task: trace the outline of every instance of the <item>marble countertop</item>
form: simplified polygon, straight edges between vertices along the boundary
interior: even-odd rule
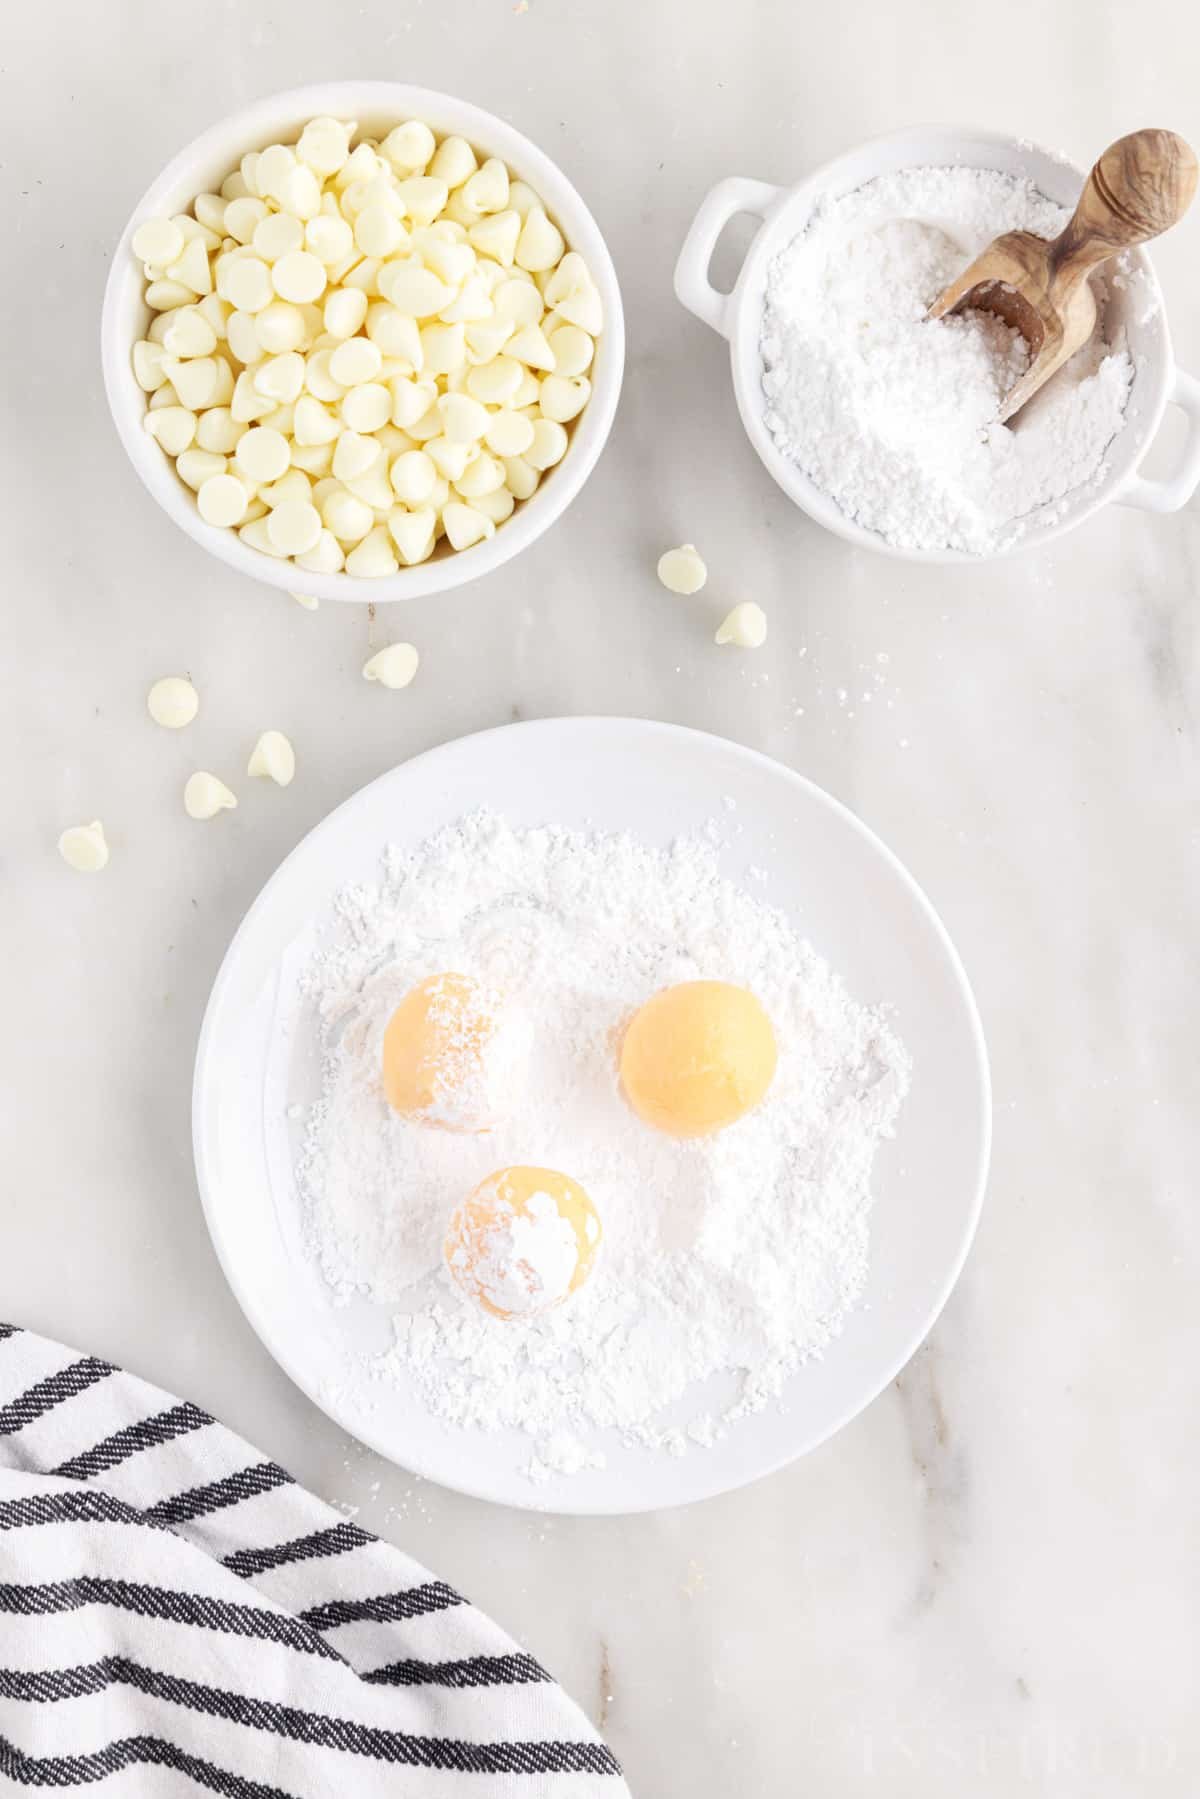
[[[1200,1006],[1197,744],[1200,510],[1163,518],[1113,508],[1048,550],[980,569],[914,567],[851,550],[796,513],[763,472],[739,428],[722,344],[674,303],[669,276],[685,228],[708,185],[731,172],[785,182],[867,135],[928,118],[962,117],[1055,144],[1082,162],[1120,131],[1154,121],[1196,136],[1197,15],[1180,0],[1010,4],[991,26],[928,0],[824,9],[794,0],[528,0],[361,0],[335,17],[307,0],[198,9],[108,2],[17,9],[0,52],[0,227],[10,257],[3,291],[5,691],[2,909],[6,1184],[0,1313],[105,1354],[214,1410],[309,1484],[431,1565],[517,1632],[603,1723],[638,1795],[914,1795],[1192,1796],[1200,1786],[1195,1500],[1200,1350],[1196,1019]],[[503,1511],[419,1483],[357,1446],[296,1392],[251,1334],[217,1267],[197,1204],[188,1125],[191,1061],[206,994],[237,921],[281,856],[329,809],[397,760],[456,735],[519,717],[604,712],[653,715],[736,737],[803,771],[856,809],[906,861],[943,913],[975,983],[993,1058],[997,1130],[990,1195],[969,1267],[933,1337],[894,1386],[831,1444],[757,1487],[677,1513],[620,1520],[562,1520]],[[96,321],[111,243],[151,173],[210,120],[274,87],[368,73],[452,89],[508,117],[563,163],[607,232],[626,294],[630,364],[612,445],[565,521],[485,583],[368,620],[365,607],[304,611],[203,556],[152,505],[121,454],[100,389]],[[202,830],[182,816],[177,791],[197,758],[226,773],[266,723],[295,738],[299,777]],[[1181,362],[1200,366],[1196,219],[1158,255]],[[185,743],[153,731],[142,708],[152,678],[186,668],[204,692],[204,713]],[[422,674],[405,694],[367,688],[358,674],[373,632],[419,643]],[[53,853],[61,827],[100,814],[114,849],[102,881],[73,877]],[[750,596],[770,613],[769,645],[755,656],[714,649],[711,630],[728,603]],[[661,547],[700,538],[710,586],[685,603],[653,580]]]

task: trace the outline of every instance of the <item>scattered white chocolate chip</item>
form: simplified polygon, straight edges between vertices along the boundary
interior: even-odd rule
[[[289,595],[296,603],[306,610],[315,611],[319,608],[320,601],[318,596],[293,592]]]
[[[191,682],[184,677],[172,676],[162,678],[153,684],[147,695],[147,709],[152,720],[164,728],[172,730],[182,729],[194,721],[199,709],[199,695]]]
[[[657,572],[660,582],[671,592],[682,595],[690,595],[699,591],[704,585],[707,578],[707,567],[693,544],[687,543],[663,553],[657,564]]]
[[[290,784],[295,774],[295,754],[289,739],[282,733],[276,730],[268,730],[260,735],[249,760],[247,772],[250,777],[265,777],[284,787]]]
[[[190,776],[184,789],[184,807],[190,818],[202,821],[211,819],[223,810],[236,808],[238,802],[234,794],[217,778],[208,772],[198,771]]]
[[[58,840],[58,850],[63,860],[73,869],[80,872],[98,872],[105,868],[109,860],[109,850],[101,821],[95,820],[91,824],[71,827],[63,831]]]
[[[763,609],[753,602],[741,602],[727,615],[716,632],[714,641],[720,645],[731,644],[738,647],[757,648],[765,642],[767,634],[767,619]]]
[[[403,689],[411,683],[417,671],[420,656],[413,644],[397,643],[386,646],[370,657],[364,666],[362,672],[365,679],[376,682],[389,689]]]

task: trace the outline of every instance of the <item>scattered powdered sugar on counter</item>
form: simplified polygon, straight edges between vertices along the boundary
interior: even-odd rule
[[[930,322],[925,315],[933,299],[995,237],[1014,228],[1055,237],[1070,216],[1027,181],[998,172],[965,168],[912,168],[874,179],[850,194],[818,201],[806,227],[776,258],[769,273],[761,341],[768,426],[779,447],[854,521],[899,547],[988,553],[1014,540],[1036,514],[1103,478],[1105,452],[1122,425],[1134,370],[1123,342],[1105,342],[1103,319],[1091,342],[1006,426],[996,422],[1001,401],[1028,363],[1024,338],[980,311]]]
[[[394,1312],[393,1346],[350,1371],[353,1383],[396,1382],[450,1425],[483,1430],[517,1427],[531,1436],[531,1479],[603,1465],[593,1433],[611,1426],[626,1440],[676,1454],[717,1441],[735,1418],[777,1398],[788,1375],[837,1335],[862,1293],[868,1270],[872,1164],[879,1141],[891,1134],[909,1083],[909,1059],[882,1011],[856,1001],[780,911],[720,875],[721,831],[715,824],[660,851],[633,838],[548,828],[518,830],[492,814],[471,814],[411,851],[387,850],[379,883],[345,891],[305,982],[321,1021],[325,1059],[322,1098],[310,1112],[298,1171],[310,1248],[339,1299],[367,1298]],[[676,1142],[640,1123],[621,1098],[615,1067],[621,1028],[634,1009],[665,984],[714,977],[749,986],[769,1011],[778,1038],[779,1070],[764,1104],[713,1139]],[[442,1244],[453,1209],[483,1178],[510,1163],[558,1169],[583,1185],[602,1219],[604,1238],[592,1276],[558,1308],[535,1318],[497,1319],[459,1293],[442,1266]],[[453,969],[503,992],[511,1013],[502,1100],[495,1129],[472,1136],[406,1122],[387,1108],[379,1073],[383,1032],[394,1005],[419,979]],[[562,1276],[549,1240],[535,1250],[549,1284]]]

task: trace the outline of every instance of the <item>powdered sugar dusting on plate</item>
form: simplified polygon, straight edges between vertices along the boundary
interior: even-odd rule
[[[518,829],[488,812],[461,818],[413,850],[387,850],[379,882],[345,891],[305,980],[324,1040],[323,1096],[309,1114],[298,1172],[310,1248],[337,1298],[365,1297],[394,1313],[392,1347],[355,1365],[354,1383],[400,1383],[449,1425],[467,1429],[519,1428],[530,1434],[532,1478],[601,1465],[600,1430],[673,1455],[714,1443],[738,1417],[777,1399],[788,1376],[843,1329],[868,1277],[872,1163],[880,1141],[892,1133],[910,1080],[909,1058],[883,1010],[854,999],[783,913],[721,875],[722,830],[715,824],[662,850],[631,837],[552,828]],[[656,1133],[633,1116],[617,1088],[616,1049],[624,1023],[642,1001],[667,984],[699,977],[735,981],[753,990],[769,1012],[779,1041],[779,1072],[763,1105],[716,1138],[681,1143]],[[603,1220],[604,1240],[590,1280],[554,1310],[535,1318],[496,1319],[458,1293],[442,1265],[442,1241],[454,1207],[485,1177],[510,1163],[561,1169],[586,1189]],[[504,994],[505,1050],[494,1130],[464,1135],[407,1122],[388,1110],[380,1078],[382,1034],[394,1005],[419,979],[452,969]]]

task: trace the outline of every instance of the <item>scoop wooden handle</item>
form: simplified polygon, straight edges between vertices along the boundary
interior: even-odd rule
[[[1117,140],[1104,151],[1087,178],[1073,217],[1053,247],[1051,259],[1057,281],[1068,286],[1115,252],[1155,237],[1179,221],[1188,209],[1197,185],[1197,157],[1180,136],[1166,130],[1144,129]]]

